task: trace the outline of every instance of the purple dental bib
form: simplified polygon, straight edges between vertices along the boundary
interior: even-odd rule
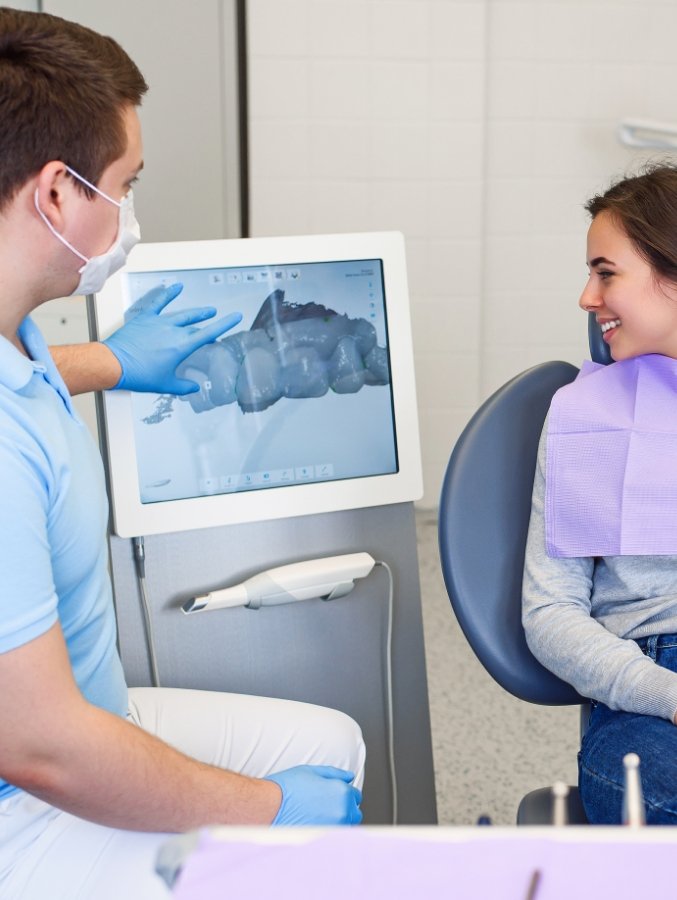
[[[575,381],[556,392],[548,418],[545,511],[546,552],[551,557],[578,557],[626,555],[677,555],[677,360],[659,355],[647,355],[604,366],[587,361]]]

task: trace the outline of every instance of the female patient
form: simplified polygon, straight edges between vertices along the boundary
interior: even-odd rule
[[[592,823],[617,823],[621,820],[624,754],[639,753],[648,824],[677,824],[677,440],[677,166],[657,164],[636,177],[624,179],[585,205],[592,218],[587,241],[588,280],[579,303],[584,310],[594,313],[615,362],[607,367],[587,363],[574,383],[556,392],[540,444],[525,565],[523,621],[529,646],[540,662],[593,701],[591,718],[579,756],[579,786],[587,816]]]

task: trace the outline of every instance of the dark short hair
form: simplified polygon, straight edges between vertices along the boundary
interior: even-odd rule
[[[49,14],[35,13],[0,7],[0,209],[6,206],[26,182],[51,160],[61,160],[95,185],[108,165],[125,153],[126,137],[123,116],[126,107],[139,105],[148,87],[138,68],[116,41],[80,25]]]
[[[585,207],[593,219],[601,212],[609,212],[615,221],[626,233],[638,252],[646,261],[659,279],[677,284],[677,163],[661,162],[646,165],[640,174],[619,180],[603,193],[595,196],[586,203]]]

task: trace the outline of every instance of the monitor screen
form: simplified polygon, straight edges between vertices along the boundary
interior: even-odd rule
[[[132,252],[128,264],[95,299],[96,319],[103,336],[143,307],[146,294],[160,284],[182,283],[184,289],[165,311],[212,305],[220,316],[236,311],[243,315],[239,325],[186,359],[176,373],[199,384],[199,391],[184,397],[111,391],[105,396],[107,451],[115,532],[127,536],[289,516],[413,499],[421,492],[406,284],[402,237],[391,233],[141,245]],[[410,429],[414,428],[416,448],[412,457]]]

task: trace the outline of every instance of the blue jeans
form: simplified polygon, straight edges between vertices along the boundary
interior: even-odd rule
[[[677,825],[677,727],[668,720],[656,717],[611,710],[603,704],[593,702],[589,726],[584,736],[579,754],[579,788],[585,812],[591,824],[619,824],[622,820],[624,781],[623,756],[629,752],[637,752],[641,761],[640,770],[645,803],[647,824]],[[677,672],[677,633],[644,638],[637,641],[643,652],[661,666]]]

